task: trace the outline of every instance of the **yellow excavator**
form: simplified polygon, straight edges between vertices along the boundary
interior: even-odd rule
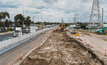
[[[60,28],[60,30],[64,30],[65,26],[65,24],[64,22]]]

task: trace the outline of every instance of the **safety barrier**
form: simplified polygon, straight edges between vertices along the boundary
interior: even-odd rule
[[[35,43],[33,43],[26,52],[21,52],[21,56],[19,53],[19,56],[13,61],[5,65],[12,65],[19,60],[24,60],[23,56],[31,50],[35,48],[34,44]],[[52,29],[43,39],[39,42],[37,43],[42,43],[40,45],[36,47],[37,48],[43,44],[43,42],[40,42],[46,40],[52,33],[53,31]],[[23,53],[23,54],[22,55],[22,53]]]
[[[4,41],[0,42],[0,54],[2,54],[7,51],[25,42],[31,39],[40,34],[42,33],[40,32],[44,32],[55,28],[59,26],[54,26],[56,27],[49,28],[42,30],[32,33],[27,34],[22,36],[11,39]]]

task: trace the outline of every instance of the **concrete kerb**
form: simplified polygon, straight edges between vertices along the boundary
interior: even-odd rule
[[[2,35],[14,33],[14,31],[10,31],[12,32],[6,32],[0,33],[0,35]]]
[[[48,38],[47,36],[45,40],[43,40],[43,42],[37,47],[35,47],[28,52],[26,52],[28,53],[24,55],[22,60],[20,60],[16,63],[12,64],[15,65],[20,65],[26,58],[31,52],[37,48],[40,48],[38,47],[42,46],[52,33],[53,31],[49,34]]]

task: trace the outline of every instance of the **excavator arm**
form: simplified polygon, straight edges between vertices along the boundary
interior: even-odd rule
[[[65,23],[63,23],[60,29],[60,30],[64,30],[65,26]]]

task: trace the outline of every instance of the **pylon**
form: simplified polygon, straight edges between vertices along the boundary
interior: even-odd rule
[[[105,57],[106,55],[106,48],[105,50]]]
[[[21,53],[21,61],[22,59],[22,51]]]
[[[93,47],[93,42],[92,44],[92,49]]]
[[[89,31],[90,33],[90,28],[91,28],[90,24],[93,23],[93,26],[91,27],[94,27],[94,24],[95,22],[98,23],[98,26],[101,27],[100,23],[101,25],[101,19],[100,21],[101,17],[100,19],[100,13],[99,0],[93,0],[92,8],[91,13],[90,19],[89,24],[90,22],[89,27]]]
[[[34,44],[33,43],[32,48],[34,48]]]

